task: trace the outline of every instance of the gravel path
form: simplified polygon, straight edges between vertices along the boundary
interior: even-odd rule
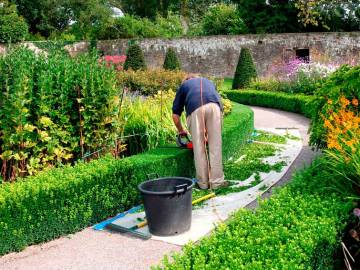
[[[0,270],[104,270],[133,270],[149,269],[151,265],[158,263],[164,255],[172,251],[178,251],[182,249],[177,246],[152,240],[145,241],[131,237],[105,232],[95,232],[90,227],[78,233],[65,237],[60,238],[44,244],[36,245],[27,248],[23,251],[18,253],[13,253],[0,257]],[[304,139],[304,146],[302,152],[284,177],[280,180],[276,186],[282,185],[288,181],[295,170],[309,164],[316,154],[307,146],[308,142],[308,136],[307,132],[309,125],[309,120],[299,115],[291,113],[276,110],[257,107],[252,107],[255,113],[255,124],[256,128],[289,128],[293,127],[299,129]],[[257,202],[254,202],[247,207],[252,208],[256,207]],[[271,195],[271,190],[263,195],[267,197]]]

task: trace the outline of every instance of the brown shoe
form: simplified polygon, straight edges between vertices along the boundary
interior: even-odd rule
[[[202,190],[206,190],[210,188],[209,187],[207,184],[198,183],[198,181],[195,185],[195,188]]]
[[[215,190],[216,189],[224,188],[229,186],[229,182],[228,181],[224,181],[220,183],[212,184],[210,182],[210,188]]]

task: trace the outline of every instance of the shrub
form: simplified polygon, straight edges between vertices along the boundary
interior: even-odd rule
[[[0,186],[0,255],[13,251],[17,251],[30,244],[43,242],[65,234],[76,232],[87,226],[91,225],[128,208],[140,202],[139,193],[136,186],[146,179],[146,174],[155,173],[165,176],[173,175],[190,177],[194,174],[193,158],[190,150],[158,148],[145,153],[119,160],[111,157],[106,157],[86,163],[78,163],[73,167],[67,166],[50,170],[11,184],[7,183]],[[240,105],[236,105],[231,115],[225,118],[223,134],[224,146],[224,159],[240,146],[246,143],[253,131],[253,114],[250,109]],[[227,142],[231,142],[231,146]]]
[[[24,40],[28,34],[28,26],[23,17],[19,16],[17,13],[16,5],[8,3],[7,1],[3,2],[0,2],[1,7],[0,8],[0,43],[6,43],[11,42],[13,43]]]
[[[94,30],[94,34],[96,39],[106,39],[129,38],[150,38],[157,37],[172,38],[181,36],[183,33],[183,28],[179,16],[169,13],[167,18],[159,16],[156,17],[155,21],[152,21],[147,18],[140,18],[130,15],[126,15],[122,17],[111,20],[104,25],[100,25]]]
[[[226,97],[235,102],[248,105],[259,106],[273,108],[291,112],[299,113],[305,116],[310,118],[314,115],[316,111],[314,108],[312,103],[315,97],[298,94],[289,94],[278,92],[272,92],[253,90],[242,90],[240,91],[232,90],[230,91],[223,91]]]
[[[73,161],[87,153],[114,144],[118,129],[119,92],[116,83],[116,76],[114,71],[99,65],[96,55],[83,55],[73,59],[63,54],[49,54],[46,58],[43,54],[36,57],[35,53],[21,47],[11,51],[0,59],[0,124],[1,128],[0,141],[0,155],[3,179],[13,179],[17,176],[24,176],[55,165]]]
[[[160,91],[161,89],[165,91],[172,90],[176,91],[185,77],[186,73],[182,71],[173,71],[160,69],[158,70],[152,70],[138,70],[136,71],[130,70],[118,73],[118,79],[120,84],[127,89],[132,92],[137,92],[143,95],[153,95]]]
[[[314,115],[311,125],[311,132],[310,141],[312,145],[322,148],[326,146],[326,133],[323,116],[327,116],[332,112],[337,112],[341,108],[341,104],[340,100],[342,96],[350,100],[354,98],[358,100],[360,99],[360,66],[353,67],[347,66],[343,66],[332,74],[315,93],[315,98],[313,103],[314,109],[319,113]]]
[[[359,199],[360,191],[359,187],[360,185],[360,123],[359,100],[356,98],[349,100],[342,95],[339,102],[341,107],[339,110],[329,112],[329,115],[322,115],[324,122],[324,126],[326,133],[326,141],[328,149],[326,153],[329,161],[328,164],[329,169],[336,175],[340,175],[344,181],[340,181],[334,182],[335,186],[343,192],[354,193]]]
[[[348,214],[352,207],[352,202],[345,202],[339,194],[329,191],[323,192],[333,175],[327,173],[327,167],[321,161],[315,163],[309,168],[297,174],[289,185],[279,191],[269,199],[260,203],[260,207],[255,211],[242,209],[236,212],[230,221],[220,225],[210,237],[204,237],[198,245],[191,244],[187,245],[182,254],[175,254],[172,259],[165,258],[163,265],[157,269],[295,269],[332,269],[333,263],[333,255],[339,244],[339,234],[344,229]]]
[[[257,74],[255,65],[254,65],[250,50],[247,48],[242,48],[236,70],[233,82],[232,88],[235,89],[244,88],[248,86],[249,86],[250,82],[257,77]]]
[[[202,30],[204,35],[221,35],[238,34],[242,34],[247,32],[247,28],[245,24],[237,12],[236,5],[217,4],[212,6],[211,6],[205,14],[201,21],[202,25]]]
[[[127,70],[131,69],[135,71],[140,70],[145,70],[146,68],[146,66],[144,56],[142,51],[139,45],[137,44],[132,44],[134,45],[130,45],[127,52],[126,59],[124,66],[124,69]]]
[[[166,70],[177,70],[181,69],[180,61],[179,60],[174,49],[173,48],[169,48],[166,53],[165,59],[164,61],[163,68]]]
[[[310,79],[302,73],[300,73],[296,76],[296,80],[286,80],[282,81],[277,79],[272,78],[257,80],[250,83],[248,88],[256,90],[266,91],[279,92],[291,93],[300,94],[313,95],[317,88],[321,84],[322,80],[321,78],[315,79],[314,78]]]
[[[168,17],[162,17],[158,15],[156,18],[155,23],[155,28],[157,28],[158,29],[160,33],[160,37],[167,38],[172,38],[179,37],[183,35],[184,31],[181,21],[180,16],[169,12],[167,16]]]

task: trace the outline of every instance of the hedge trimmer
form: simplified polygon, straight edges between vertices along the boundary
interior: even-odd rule
[[[160,148],[185,149],[193,150],[193,144],[188,134],[186,133],[181,133],[176,136],[176,145],[178,146],[159,146],[159,148]]]

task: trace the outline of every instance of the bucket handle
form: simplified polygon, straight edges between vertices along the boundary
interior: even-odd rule
[[[184,193],[187,191],[188,187],[188,185],[186,184],[183,184],[175,186],[175,194],[179,194]]]

